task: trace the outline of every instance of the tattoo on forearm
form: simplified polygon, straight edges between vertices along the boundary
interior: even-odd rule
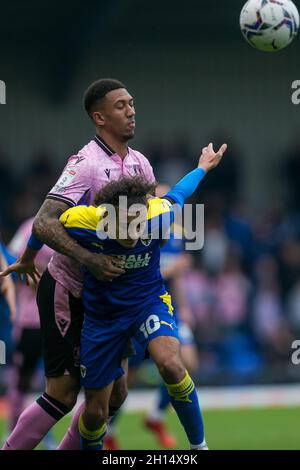
[[[74,239],[70,237],[59,220],[60,216],[70,207],[66,204],[57,200],[46,199],[36,217],[33,224],[33,232],[36,237],[53,249],[58,252],[76,259],[76,255],[81,247],[78,244]]]

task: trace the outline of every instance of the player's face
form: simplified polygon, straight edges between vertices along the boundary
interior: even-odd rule
[[[133,248],[137,243],[140,237],[140,233],[142,229],[142,225],[146,223],[146,217],[147,209],[145,206],[145,211],[144,218],[139,211],[134,215],[130,215],[127,211],[117,210],[117,240],[119,244],[126,248]],[[139,217],[139,219],[136,218]]]
[[[101,104],[102,123],[101,127],[111,134],[116,138],[126,141],[130,139],[134,136],[135,126],[135,111],[132,97],[126,89],[116,89],[118,90],[113,90],[107,93]]]

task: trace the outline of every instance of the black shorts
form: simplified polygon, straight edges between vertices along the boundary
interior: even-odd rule
[[[43,274],[39,283],[37,294],[37,301],[40,317],[42,341],[42,348],[46,377],[58,377],[66,374],[75,375],[80,379],[80,339],[83,322],[84,314],[82,299],[75,298],[67,289],[53,279],[47,269]],[[125,347],[123,357],[126,358],[135,354],[135,350],[130,340]]]
[[[80,337],[83,321],[83,308],[82,299],[75,298],[69,291],[60,284],[54,280],[47,269],[42,276],[38,287],[37,300],[40,318],[42,338],[42,347],[45,369],[45,375],[48,377],[56,377],[68,374],[79,376]]]
[[[13,362],[16,367],[18,367],[20,375],[32,375],[34,372],[42,356],[42,349],[41,332],[39,328],[23,328],[21,332],[20,336],[16,344],[16,348],[13,357]]]

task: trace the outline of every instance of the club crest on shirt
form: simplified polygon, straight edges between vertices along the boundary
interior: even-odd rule
[[[71,184],[74,179],[76,175],[76,171],[72,169],[68,168],[69,169],[64,170],[61,176],[57,182],[52,190],[52,192],[61,193],[63,193],[67,187]]]
[[[142,176],[142,171],[140,167],[141,166],[135,165],[133,168],[134,172],[136,176]]]
[[[81,377],[84,378],[85,378],[86,374],[87,371],[86,366],[82,365],[80,365],[80,369]]]
[[[152,240],[151,236],[150,238],[141,239],[141,243],[145,246],[149,246]]]
[[[81,156],[77,156],[76,158],[75,156],[76,160],[75,162],[71,162],[74,163],[75,165],[80,163],[81,161],[85,160],[85,157]]]

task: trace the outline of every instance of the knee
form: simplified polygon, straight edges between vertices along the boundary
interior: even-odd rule
[[[157,362],[157,366],[160,374],[166,383],[176,383],[180,382],[183,378],[185,373],[185,368],[181,360],[178,355],[172,354],[164,354]]]
[[[96,399],[90,398],[91,399],[86,399],[85,412],[86,416],[87,414],[89,418],[92,418],[98,422],[104,422],[108,420],[109,413],[108,411],[108,407],[105,405],[100,401]]]

